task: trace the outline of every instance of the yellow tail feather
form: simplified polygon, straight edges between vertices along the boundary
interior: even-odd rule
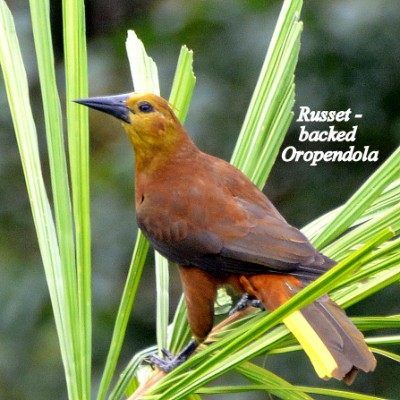
[[[319,377],[323,379],[329,379],[334,376],[334,372],[338,370],[338,365],[329,350],[312,327],[301,313],[300,311],[296,311],[283,320],[284,323],[293,334],[299,342],[308,356]]]

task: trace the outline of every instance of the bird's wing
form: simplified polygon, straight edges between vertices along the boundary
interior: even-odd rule
[[[182,265],[195,265],[217,275],[222,275],[231,273],[244,274],[251,274],[271,272],[295,274],[300,277],[313,279],[332,266],[333,262],[315,250],[306,237],[297,229],[288,224],[275,210],[271,209],[268,200],[263,207],[254,202],[245,200],[237,196],[229,197],[223,208],[215,206],[218,201],[207,200],[208,207],[204,207],[199,204],[193,204],[187,207],[185,216],[181,216],[164,213],[157,218],[151,218],[151,222],[146,222],[146,218],[139,218],[139,225],[157,250],[170,260]],[[153,217],[156,209],[152,207],[152,213],[147,213]]]
[[[321,254],[314,248],[304,234],[273,213],[268,212],[269,209],[237,197],[236,201],[239,207],[245,211],[242,225],[238,224],[236,228],[242,231],[240,236],[231,240],[225,240],[219,255],[226,260],[226,268],[231,272],[245,273],[250,264],[266,267],[271,270],[293,272],[308,272],[312,274],[320,274],[331,267],[335,263]],[[232,260],[240,261],[234,263]],[[217,232],[219,227],[215,227]]]

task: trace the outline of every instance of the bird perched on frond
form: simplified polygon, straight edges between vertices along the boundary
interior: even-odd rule
[[[135,159],[136,215],[139,227],[155,249],[168,259],[178,265],[188,311],[188,316],[193,338],[185,349],[174,358],[169,356],[166,360],[153,356],[152,362],[167,372],[184,362],[207,337],[213,326],[215,301],[218,287],[229,285],[237,292],[245,295],[240,307],[258,300],[268,310],[274,310],[334,265],[334,261],[317,251],[300,231],[287,222],[263,193],[239,170],[225,161],[202,152],[193,143],[166,100],[156,95],[131,93],[122,95],[84,99],[77,102],[109,114],[119,119],[134,149]],[[377,362],[366,344],[362,334],[347,317],[343,310],[325,295],[286,319],[285,323],[303,347],[319,376],[325,379],[333,377],[351,383],[359,369],[368,372],[374,370]]]

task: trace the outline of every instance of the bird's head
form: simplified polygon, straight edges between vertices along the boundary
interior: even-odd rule
[[[98,97],[76,100],[76,102],[106,113],[118,118],[121,122],[134,148],[137,160],[140,159],[147,164],[151,159],[170,156],[185,143],[191,142],[186,132],[175,115],[167,101],[161,97],[153,94],[147,94],[129,93],[115,96]]]

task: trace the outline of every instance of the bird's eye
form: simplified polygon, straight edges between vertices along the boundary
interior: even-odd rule
[[[154,111],[154,109],[152,105],[150,103],[146,102],[141,102],[140,104],[139,102],[138,108],[141,112],[145,113],[149,113]]]

